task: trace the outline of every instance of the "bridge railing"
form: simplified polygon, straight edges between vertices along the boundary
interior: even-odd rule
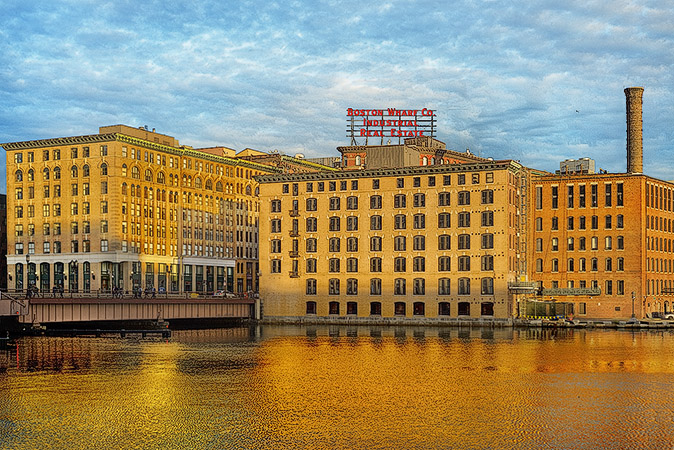
[[[233,300],[254,299],[258,297],[258,293],[228,293],[224,295],[219,295],[214,292],[155,292],[144,290],[140,292],[135,292],[123,290],[113,292],[110,290],[91,290],[87,291],[79,290],[75,291],[67,290],[53,290],[49,291],[17,289],[11,290],[4,290],[0,292],[0,299],[22,300],[34,298],[77,298],[124,299],[135,299],[139,300],[146,299],[226,299]]]

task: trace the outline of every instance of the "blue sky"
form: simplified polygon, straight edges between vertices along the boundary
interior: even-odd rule
[[[644,169],[648,175],[674,180],[674,81],[674,10],[670,1],[452,1],[300,1],[294,2],[160,1],[0,1],[3,19],[0,35],[0,142],[6,142],[96,133],[99,126],[121,123],[136,126],[144,125],[177,138],[185,145],[278,150],[289,155],[302,151],[307,157],[336,155],[336,146],[350,144],[345,134],[346,108],[428,107],[438,111],[438,138],[454,150],[470,150],[483,156],[517,159],[529,166],[552,171],[566,158],[593,157],[599,167],[615,172],[625,172],[625,86],[644,86]]]

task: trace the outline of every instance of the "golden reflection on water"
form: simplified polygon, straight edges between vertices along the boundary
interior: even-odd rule
[[[365,328],[325,327],[266,327],[176,332],[171,340],[56,338],[27,338],[20,341],[16,351],[3,352],[0,364],[0,449],[82,448],[481,448],[671,448],[674,436],[672,377],[674,373],[673,333],[564,330]]]

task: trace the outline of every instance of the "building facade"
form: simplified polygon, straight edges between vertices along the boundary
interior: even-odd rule
[[[179,145],[175,138],[146,130],[118,125],[100,128],[99,134],[2,144],[7,153],[8,225],[8,288],[21,291],[31,284],[46,292],[62,286],[65,290],[85,292],[110,291],[113,286],[129,291],[133,288],[154,288],[161,292],[211,292],[220,288],[236,292],[257,291],[259,205],[255,175],[277,172],[276,168]]]
[[[530,234],[533,240],[528,253],[530,279],[539,283],[544,300],[555,299],[573,303],[576,316],[596,318],[629,318],[632,314],[640,318],[653,311],[664,312],[672,311],[674,271],[674,264],[672,240],[674,213],[674,184],[639,174],[595,174],[591,175],[550,175],[533,178],[531,186],[534,205],[531,213]]]
[[[268,318],[297,318],[316,317],[389,318],[511,317],[516,309],[517,296],[509,286],[525,275],[524,255],[519,252],[527,231],[520,211],[529,176],[528,170],[514,161],[502,161],[375,170],[346,171],[335,173],[263,175],[259,177],[262,223],[260,229],[261,294],[264,316]]]

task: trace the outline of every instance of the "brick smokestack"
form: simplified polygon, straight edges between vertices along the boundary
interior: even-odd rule
[[[643,133],[642,110],[642,103],[643,87],[629,87],[624,90],[626,97],[627,135],[627,173],[643,173]]]

